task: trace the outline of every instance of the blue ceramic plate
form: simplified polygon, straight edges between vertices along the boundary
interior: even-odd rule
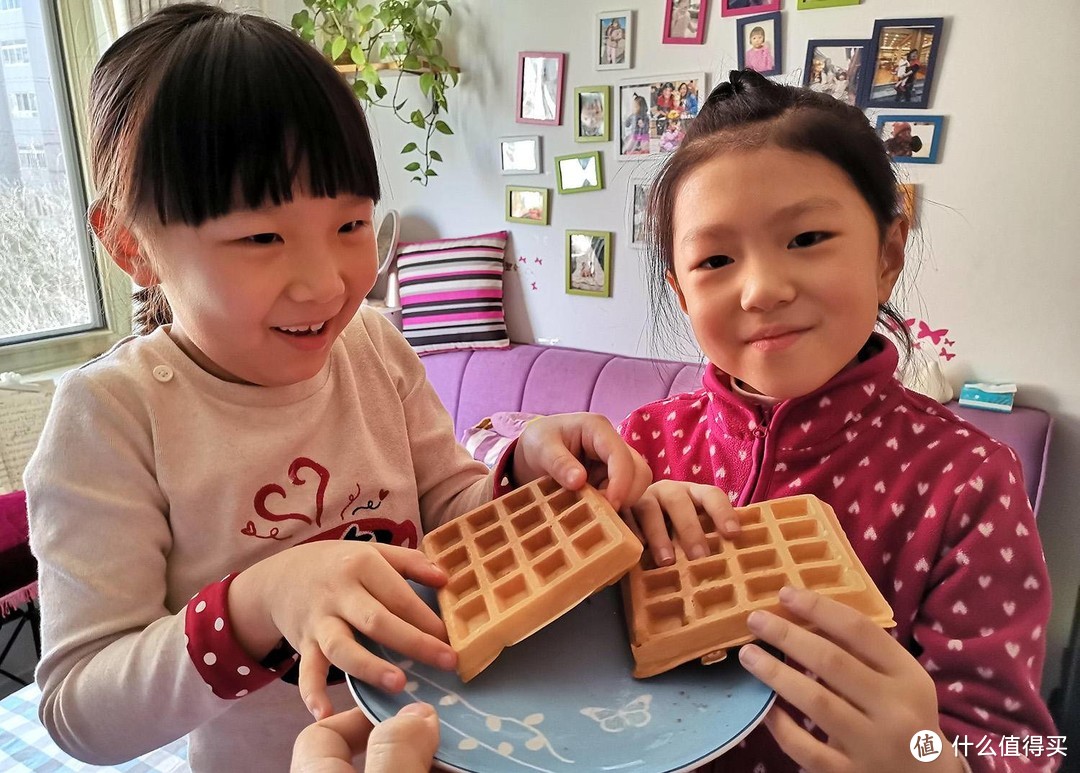
[[[456,675],[402,658],[396,652],[360,638],[366,646],[402,668],[408,677],[405,691],[393,696],[349,676],[349,686],[360,707],[374,723],[387,719],[409,702],[422,701],[436,706],[441,722],[441,743],[435,759],[446,769],[471,773],[616,771],[620,773],[673,773],[691,770],[734,746],[761,721],[774,699],[774,693],[742,668],[733,654],[720,664],[702,667],[697,661],[641,681],[632,677],[633,664],[617,585],[599,592],[519,644],[504,650],[491,666],[465,685]],[[422,598],[436,609],[434,591],[416,586]]]

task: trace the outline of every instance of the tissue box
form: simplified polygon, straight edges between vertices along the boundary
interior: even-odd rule
[[[958,403],[963,406],[1000,412],[1011,412],[1016,390],[1016,384],[965,383],[961,388]]]

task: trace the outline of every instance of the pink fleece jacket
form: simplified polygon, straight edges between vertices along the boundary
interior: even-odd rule
[[[932,676],[937,686],[941,726],[950,743],[956,736],[973,744],[965,756],[973,771],[1051,770],[1062,756],[999,754],[1005,739],[1016,736],[1022,752],[1028,737],[1041,736],[1045,744],[1056,731],[1039,691],[1051,592],[1043,552],[1015,453],[933,401],[905,389],[893,376],[899,357],[893,345],[876,335],[867,351],[878,351],[811,394],[766,408],[732,392],[729,376],[709,366],[700,390],[649,404],[631,413],[620,426],[621,435],[649,461],[654,478],[719,485],[737,506],[798,493],[813,493],[832,506],[861,561],[894,610],[895,636]],[[761,726],[740,745],[713,763],[713,769],[770,773],[798,770]],[[979,755],[975,747],[985,736],[999,753],[997,759]]]

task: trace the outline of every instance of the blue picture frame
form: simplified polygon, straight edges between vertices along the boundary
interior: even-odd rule
[[[803,74],[802,85],[813,90],[821,91],[854,106],[863,107],[862,101],[865,95],[865,83],[871,72],[868,58],[870,39],[812,39],[808,42]],[[847,85],[841,88],[834,84],[817,88],[811,82],[813,75],[814,62],[818,51],[829,49],[857,49],[857,53],[844,62],[844,74]],[[854,77],[851,76],[851,67],[857,67]]]
[[[862,107],[869,108],[925,109],[929,107],[932,87],[937,74],[938,55],[942,40],[944,17],[903,19],[880,19],[875,21],[866,64],[872,75],[866,79]],[[894,45],[890,50],[882,45],[887,34],[894,41],[898,40],[909,53],[905,54]],[[905,71],[901,71],[901,59],[910,61]],[[910,65],[916,65],[914,72]]]
[[[781,26],[782,13],[778,11],[759,15],[738,17],[736,26],[737,30],[736,48],[738,53],[738,68],[742,70],[747,68],[747,51],[751,32],[757,27],[762,27],[765,33],[765,43],[771,46],[773,65],[771,69],[766,70],[750,67],[764,76],[780,75],[783,70],[783,59],[782,52],[783,38]]]
[[[911,163],[932,164],[937,163],[941,146],[944,127],[944,115],[906,114],[877,115],[876,130],[885,145],[891,159],[895,163]]]

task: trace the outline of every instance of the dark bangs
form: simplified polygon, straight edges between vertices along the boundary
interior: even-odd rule
[[[240,207],[251,208],[290,201],[297,182],[312,196],[328,198],[346,193],[379,200],[380,190],[376,161],[365,117],[352,90],[316,49],[268,20],[253,16],[214,16],[184,29],[162,53],[162,80],[142,126],[131,184],[134,204],[143,217],[155,212],[162,224],[181,222],[195,226]]]

